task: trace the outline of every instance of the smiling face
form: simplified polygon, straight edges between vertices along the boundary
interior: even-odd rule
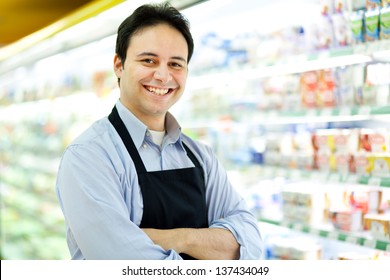
[[[147,27],[136,33],[130,38],[130,42],[127,51],[127,55],[124,65],[119,57],[115,54],[114,63],[114,68],[116,76],[120,79],[120,99],[124,106],[128,108],[133,114],[152,130],[164,130],[164,125],[165,115],[169,108],[178,101],[184,90],[188,72],[187,65],[188,48],[186,40],[180,32],[174,28],[166,24],[158,24],[158,25]]]

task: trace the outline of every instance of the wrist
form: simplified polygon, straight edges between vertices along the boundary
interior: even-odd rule
[[[193,237],[193,233],[191,231],[194,229],[186,228],[179,228],[175,230],[177,231],[177,237],[179,248],[180,253],[186,253],[191,246]]]

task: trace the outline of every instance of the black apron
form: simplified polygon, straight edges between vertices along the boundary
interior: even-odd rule
[[[203,170],[195,156],[183,142],[183,144],[188,156],[196,167],[178,169],[147,172],[145,167],[130,135],[118,113],[115,106],[108,118],[111,123],[115,128],[126,147],[135,165],[139,183],[143,198],[143,213],[140,228],[170,229],[177,228],[208,228],[208,223],[205,193],[205,187]],[[190,255],[180,254],[185,259],[193,259]]]

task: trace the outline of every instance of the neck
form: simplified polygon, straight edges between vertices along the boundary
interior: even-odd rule
[[[165,115],[163,116],[154,117],[146,116],[148,117],[139,118],[139,120],[143,122],[148,128],[148,129],[156,131],[164,131],[165,129]]]
[[[137,111],[135,112],[130,110],[140,121],[148,127],[148,129],[156,131],[164,131],[165,129],[165,115],[167,114],[155,114],[157,115],[142,114],[142,112]]]
[[[130,107],[121,101],[121,102],[131,113],[151,130],[160,131],[164,131],[165,129],[165,119],[166,113],[157,114],[159,113],[157,113],[153,115],[143,113],[143,112]]]

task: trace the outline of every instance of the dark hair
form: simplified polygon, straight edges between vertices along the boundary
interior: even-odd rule
[[[116,53],[122,61],[122,63],[125,63],[127,50],[132,36],[136,33],[147,27],[163,23],[167,24],[178,30],[184,37],[188,46],[188,52],[187,63],[189,62],[193,53],[194,45],[192,36],[189,29],[189,22],[177,9],[173,7],[168,3],[156,4],[147,4],[139,7],[128,17],[122,22],[118,29],[116,45]]]

